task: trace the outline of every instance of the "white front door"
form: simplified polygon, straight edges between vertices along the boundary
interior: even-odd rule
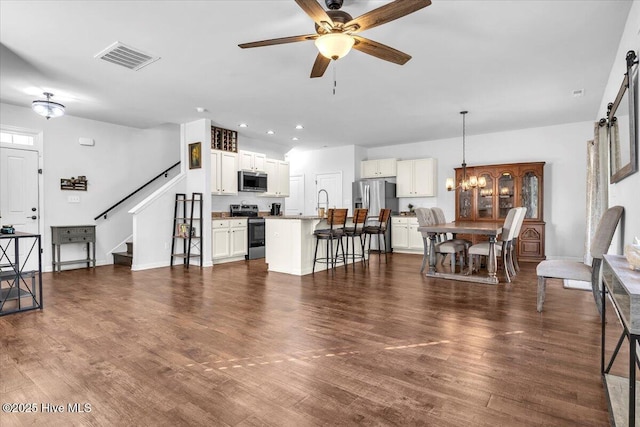
[[[286,199],[285,204],[285,215],[302,215],[304,212],[304,175],[296,175],[289,177],[290,194],[288,199]]]
[[[38,151],[7,148],[2,147],[0,151],[0,225],[12,225],[16,231],[39,234],[38,176]],[[37,269],[37,246],[29,259],[30,262],[27,269]],[[21,252],[29,250],[31,245],[20,245]],[[22,261],[27,252],[20,254]]]

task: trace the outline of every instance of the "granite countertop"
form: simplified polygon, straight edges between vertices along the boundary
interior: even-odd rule
[[[294,215],[290,215],[272,216],[269,215],[264,218],[271,219],[286,219],[307,220],[317,220],[324,219],[324,218],[317,216]]]

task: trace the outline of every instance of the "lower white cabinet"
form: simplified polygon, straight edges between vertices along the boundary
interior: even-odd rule
[[[422,235],[418,230],[418,221],[416,217],[392,217],[391,223],[392,225],[392,247],[394,252],[405,253],[423,253],[423,244]]]
[[[214,263],[220,263],[240,260],[245,258],[248,253],[248,227],[246,218],[232,218],[230,219],[220,219],[212,221],[212,259]]]

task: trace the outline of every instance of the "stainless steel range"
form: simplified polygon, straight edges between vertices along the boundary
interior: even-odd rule
[[[265,222],[264,218],[258,216],[258,205],[230,205],[230,215],[233,217],[247,217],[248,223],[248,254],[245,259],[256,259],[265,257]]]

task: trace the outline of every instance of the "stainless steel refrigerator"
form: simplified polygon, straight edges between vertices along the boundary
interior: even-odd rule
[[[396,184],[382,179],[369,179],[365,180],[355,181],[352,185],[352,194],[354,206],[354,210],[357,208],[365,208],[369,209],[368,215],[370,219],[377,218],[381,209],[390,208],[393,214],[398,214],[398,200],[396,197]],[[386,250],[391,253],[391,227],[389,223],[385,236]],[[377,239],[374,238],[371,243],[371,249],[378,249]]]

